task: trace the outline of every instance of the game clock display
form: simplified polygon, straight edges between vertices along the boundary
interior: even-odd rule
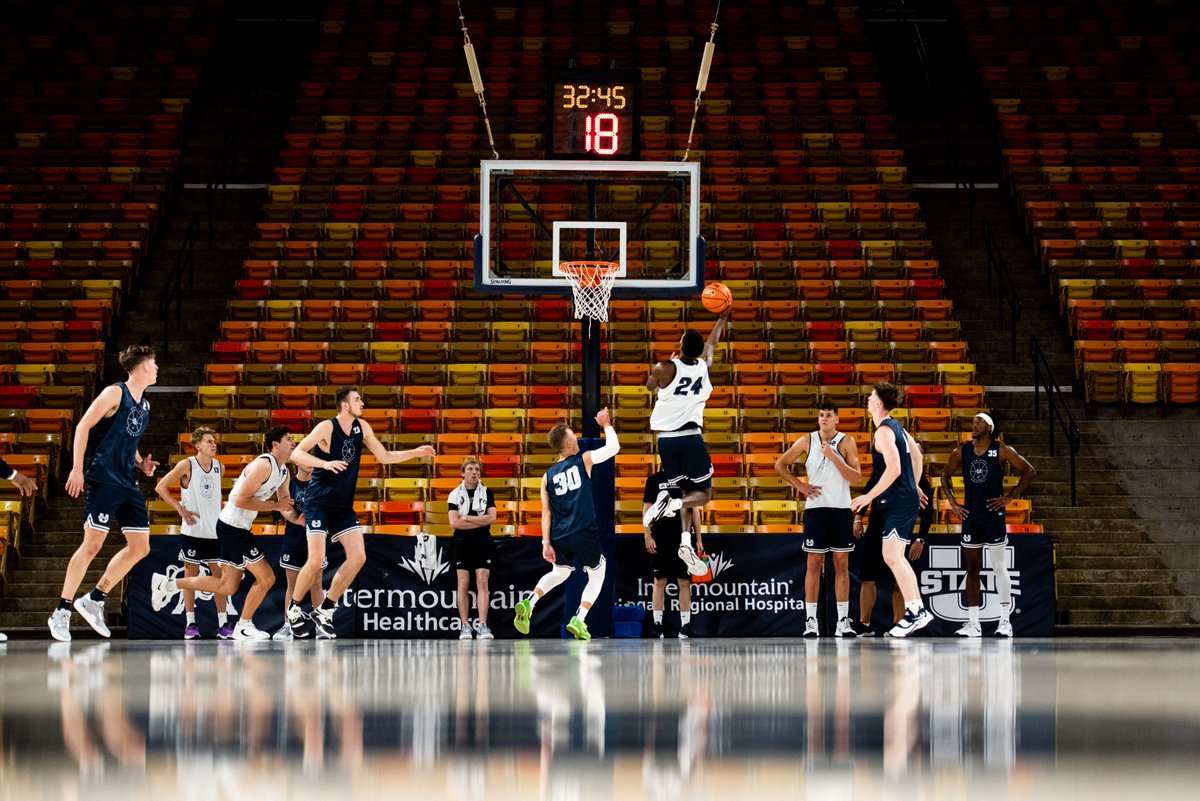
[[[590,72],[576,71],[555,74],[551,80],[549,95],[550,126],[548,158],[627,159],[636,157],[639,134],[637,94],[638,72],[610,70]]]

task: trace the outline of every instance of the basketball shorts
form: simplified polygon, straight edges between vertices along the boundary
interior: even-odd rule
[[[453,540],[453,559],[456,570],[471,571],[483,569],[491,569],[494,550],[494,544],[490,536],[480,536],[468,537],[456,536]]]
[[[219,541],[215,539],[195,537],[187,535],[181,535],[181,547],[177,558],[184,563],[197,565],[220,561],[221,551]]]
[[[700,490],[708,489],[712,484],[713,468],[702,434],[698,432],[694,435],[678,436],[658,436],[658,450],[663,471],[669,480],[685,491],[693,489]]]
[[[232,566],[243,571],[248,565],[263,560],[265,554],[257,547],[252,531],[229,525],[219,519],[216,524],[216,529],[221,551],[221,556],[218,561]]]
[[[150,528],[146,502],[139,487],[129,487],[85,481],[86,498],[85,503],[85,527],[108,532],[115,521],[120,521],[121,530],[125,532],[148,533]]]
[[[839,508],[820,507],[806,510],[804,516],[804,539],[803,550],[808,553],[847,553],[855,550],[855,541],[853,537],[853,514],[850,508]]]
[[[594,568],[600,565],[603,554],[596,527],[592,526],[581,531],[576,531],[551,541],[555,554],[555,564],[573,569],[577,566],[588,568]]]
[[[915,505],[897,508],[880,508],[877,513],[874,509],[872,514],[879,514],[882,519],[881,540],[886,541],[893,538],[899,539],[905,546],[912,541],[919,510]]]
[[[667,533],[666,527],[656,526],[652,533],[656,548],[656,553],[652,555],[652,574],[655,579],[682,580],[691,580],[691,576],[686,565],[678,555],[678,551],[682,538],[682,529],[677,525],[669,527],[671,533]]]
[[[297,571],[301,570],[307,561],[309,552],[307,538],[308,534],[305,527],[288,523],[285,528],[279,564],[282,569]],[[329,564],[326,557],[321,567],[324,569]]]
[[[325,536],[332,542],[337,542],[342,535],[355,530],[362,530],[352,507],[333,508],[329,507],[319,507],[308,503],[305,509],[306,528],[308,536],[319,535]]]
[[[980,548],[986,545],[1001,545],[1007,543],[1007,533],[1005,516],[1003,512],[992,512],[985,510],[973,512],[963,521],[961,528],[961,543],[964,548]]]

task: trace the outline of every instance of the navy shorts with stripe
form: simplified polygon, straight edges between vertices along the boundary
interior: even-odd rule
[[[307,538],[308,534],[305,527],[289,523],[285,527],[279,565],[282,569],[297,571],[301,570],[307,561],[309,552]],[[328,557],[321,566],[323,570],[328,564]]]
[[[577,565],[587,568],[593,568],[598,567],[603,559],[603,554],[596,527],[592,526],[582,531],[573,532],[563,537],[550,540],[555,552],[555,565],[573,568]]]
[[[149,520],[146,502],[139,488],[92,482],[88,481],[85,485],[86,492],[85,505],[85,527],[102,530],[107,533],[116,521],[120,521],[120,528],[124,531],[149,532]]]
[[[670,481],[674,482],[683,490],[694,489],[703,490],[712,487],[713,466],[705,445],[704,437],[698,430],[695,435],[658,438],[658,450],[663,472]]]
[[[819,507],[805,510],[804,517],[804,539],[803,550],[808,553],[851,552],[856,548],[853,536],[853,514],[850,508]]]
[[[906,545],[912,541],[919,511],[916,506],[896,508],[880,508],[882,519],[881,536],[882,542],[892,538],[896,538]],[[872,513],[876,513],[873,508]]]
[[[181,547],[177,558],[184,563],[197,565],[220,561],[221,553],[219,540],[215,539],[181,535]]]
[[[331,542],[336,542],[343,534],[362,528],[352,507],[334,508],[321,508],[310,503],[305,506],[304,514],[308,536],[320,534],[327,537]]]
[[[964,548],[979,548],[985,545],[1002,545],[1007,543],[1007,531],[1005,515],[1001,512],[980,511],[970,514],[961,524],[961,543]]]
[[[252,531],[229,525],[219,519],[216,524],[216,531],[221,550],[220,562],[230,565],[240,570],[244,570],[248,564],[254,563],[263,559],[265,555],[257,546]]]

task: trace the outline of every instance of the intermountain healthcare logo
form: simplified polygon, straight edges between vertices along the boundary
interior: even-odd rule
[[[442,550],[438,546],[435,537],[429,534],[421,534],[416,539],[414,558],[401,557],[398,564],[421,578],[427,585],[431,585],[441,575],[448,572],[450,565],[442,559]]]
[[[962,563],[962,549],[957,546],[929,546],[928,551],[928,567],[922,570],[919,577],[921,594],[930,610],[939,618],[953,622],[966,622],[969,616],[964,603],[964,586],[966,570]],[[985,548],[983,569],[981,575],[980,620],[985,621],[996,621],[1000,619],[1001,608],[995,585],[990,553]],[[1020,593],[1020,572],[1014,569],[1015,549],[1009,545],[1005,550],[1015,604]]]
[[[803,600],[793,596],[793,580],[772,578],[743,580],[731,579],[730,574],[735,565],[732,559],[719,552],[709,551],[708,556],[713,581],[692,584],[692,612],[768,612],[803,611]],[[653,584],[653,580],[637,579],[637,597],[634,601],[649,608]],[[677,586],[668,581],[667,592],[671,599],[672,609],[676,602]]]

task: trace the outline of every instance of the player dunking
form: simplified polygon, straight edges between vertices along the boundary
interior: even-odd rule
[[[303,637],[311,624],[299,605],[326,560],[326,542],[341,542],[345,552],[345,561],[335,574],[324,599],[313,613],[318,637],[334,638],[333,612],[342,594],[354,580],[366,559],[362,530],[353,508],[354,497],[362,450],[364,446],[383,464],[394,464],[437,454],[431,445],[403,451],[387,451],[375,436],[369,423],[361,418],[365,404],[357,387],[343,387],[335,394],[336,416],[320,422],[296,448],[292,458],[297,465],[312,468],[313,472],[305,497],[305,521],[308,544],[308,558],[297,576],[286,617],[294,636]]]
[[[922,602],[915,573],[905,558],[905,550],[912,537],[920,505],[916,478],[923,470],[923,456],[917,443],[889,413],[899,404],[899,389],[887,381],[876,384],[868,400],[867,409],[873,420],[876,430],[872,440],[872,463],[874,472],[884,466],[883,472],[873,489],[851,501],[851,507],[856,513],[874,501],[873,513],[883,515],[883,558],[892,572],[905,604],[905,612],[899,623],[890,631],[891,636],[902,638],[928,625],[933,618]]]
[[[214,429],[201,427],[192,431],[191,442],[197,454],[180,461],[155,487],[155,492],[179,513],[182,521],[181,544],[178,558],[184,563],[184,578],[198,577],[201,563],[207,565],[211,574],[219,578],[221,574],[220,548],[215,527],[221,510],[222,463],[216,458],[217,446]],[[196,623],[194,590],[182,590],[186,620],[184,635],[185,640],[200,639],[201,633]],[[228,622],[227,597],[217,594],[212,597],[217,610],[218,638],[225,639],[232,638],[233,626]],[[180,499],[176,500],[171,488],[180,485]]]
[[[137,470],[151,477],[158,465],[148,453],[143,459],[137,448],[148,424],[150,405],[144,396],[147,389],[155,384],[158,370],[153,349],[145,346],[130,346],[119,353],[120,366],[129,374],[125,382],[110,385],[96,397],[75,428],[72,469],[65,485],[69,495],[76,499],[86,487],[86,512],[83,541],[67,565],[59,606],[47,621],[53,638],[70,642],[71,600],[93,559],[102,547],[114,518],[120,521],[127,545],[111,558],[102,577],[91,593],[74,600],[74,609],[103,637],[111,636],[105,621],[104,604],[108,592],[122,580],[132,567],[149,553],[149,520],[146,504],[136,480]],[[85,475],[84,460],[95,429],[95,449]]]
[[[223,565],[220,575],[201,576],[171,580],[158,575],[152,584],[151,605],[155,611],[161,610],[176,590],[202,591],[231,596],[235,594],[247,569],[255,579],[246,596],[239,621],[234,628],[233,638],[240,640],[268,640],[270,635],[254,626],[253,617],[275,580],[274,572],[265,560],[265,555],[255,542],[252,528],[258,513],[277,511],[292,522],[298,521],[289,493],[287,461],[296,445],[287,427],[276,426],[263,433],[267,452],[255,458],[243,471],[231,490],[229,500],[220,513],[215,527]]]
[[[663,490],[643,517],[643,525],[648,527],[661,517],[674,515],[681,507],[681,542],[677,551],[692,575],[704,576],[709,568],[697,555],[691,541],[691,515],[699,522],[699,510],[711,501],[713,467],[703,439],[703,415],[706,402],[712,391],[709,374],[714,352],[730,314],[728,309],[719,316],[706,342],[695,329],[688,329],[681,338],[678,355],[653,366],[646,385],[647,389],[657,393],[650,424],[657,437],[661,466],[676,490]]]
[[[1007,561],[1007,535],[1005,507],[1010,500],[1020,497],[1030,485],[1036,472],[1032,465],[1012,448],[994,438],[994,422],[989,415],[981,413],[972,420],[972,441],[951,452],[942,472],[942,487],[948,501],[962,520],[961,542],[966,559],[965,591],[969,617],[968,623],[956,632],[959,636],[976,638],[982,635],[979,613],[981,585],[980,575],[983,564],[983,548],[987,547],[1002,609],[996,636],[1011,637],[1013,633],[1011,624],[1012,596]],[[1005,463],[1021,473],[1018,483],[1011,493],[1003,493],[1002,467]],[[953,492],[952,478],[961,467],[963,473],[965,505],[960,505]]]
[[[582,566],[588,577],[579,608],[567,625],[567,629],[576,639],[588,641],[591,637],[585,622],[586,616],[601,591],[605,576],[606,564],[599,539],[592,496],[591,477],[593,465],[612,459],[619,451],[620,447],[607,407],[596,415],[596,422],[605,432],[605,444],[600,448],[580,454],[577,437],[565,423],[559,423],[548,434],[548,445],[558,453],[559,460],[546,471],[541,484],[543,558],[554,566],[538,582],[531,597],[520,601],[514,607],[514,626],[519,633],[528,634],[534,608],[541,598],[568,578],[577,564]]]

